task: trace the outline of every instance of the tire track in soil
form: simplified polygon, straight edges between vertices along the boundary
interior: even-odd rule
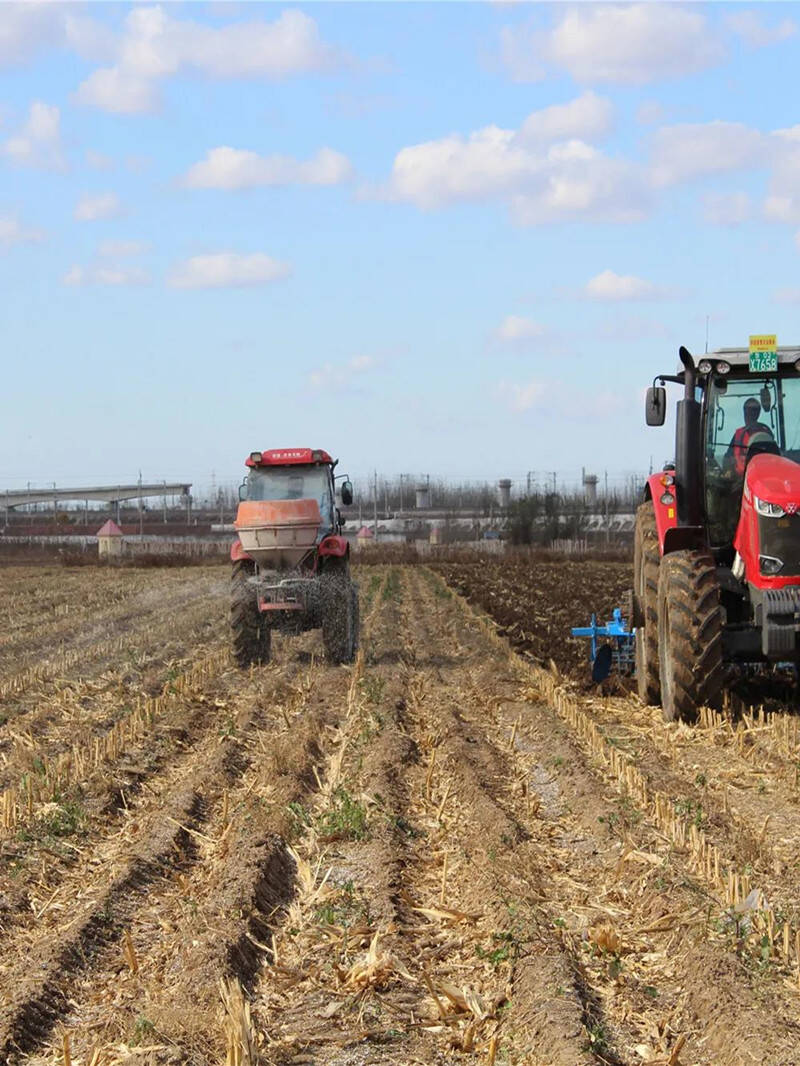
[[[312,875],[299,911],[290,910],[291,928],[277,947],[281,965],[266,971],[255,1001],[256,1013],[271,1034],[270,1061],[387,1064],[462,1061],[465,1054],[494,1055],[503,1030],[499,1019],[509,999],[528,1005],[549,1065],[595,1062],[587,1053],[582,1004],[577,996],[540,998],[542,980],[571,984],[570,961],[553,932],[541,928],[536,950],[515,960],[508,974],[491,962],[495,934],[505,937],[509,922],[508,894],[528,899],[537,856],[527,853],[526,834],[518,819],[495,799],[503,768],[482,736],[465,735],[457,685],[464,658],[454,652],[446,618],[426,625],[430,605],[414,574],[404,571],[409,588],[399,609],[398,632],[405,635],[400,671],[391,671],[383,654],[365,670],[364,689],[368,693],[384,682],[380,704],[371,712],[363,706],[350,725],[353,733],[374,714],[384,718],[380,730],[360,748],[355,743],[332,785],[342,782],[351,796],[362,796],[369,812],[370,833],[365,840],[319,842],[319,832],[307,834],[308,862]],[[481,862],[488,836],[497,841],[506,861]],[[319,919],[326,911],[345,911],[338,926]],[[444,878],[444,855],[458,864]],[[326,809],[317,812],[316,826],[326,824]],[[369,943],[377,932],[379,940],[370,954]],[[431,768],[430,751],[438,752]]]
[[[418,749],[406,726],[406,711],[414,678],[409,606],[404,584],[389,574],[388,595],[366,650],[334,757],[330,759],[303,839],[296,846],[305,870],[299,895],[274,933],[277,959],[262,974],[253,998],[254,1016],[269,1035],[269,1062],[322,1061],[331,1064],[347,1060],[351,1046],[374,1040],[369,1062],[408,1062],[432,1061],[437,1046],[420,1031],[410,1043],[380,1018],[387,1010],[399,1026],[417,1011],[426,993],[422,984],[381,993],[378,1013],[373,1013],[369,979],[364,974],[342,981],[349,966],[357,969],[374,936],[375,950],[383,958],[388,950],[403,968],[412,965],[412,955],[430,948],[418,935],[419,919],[410,906],[414,868],[419,866],[418,830],[409,820],[408,769],[418,763]],[[364,805],[369,830],[349,832],[343,813],[356,803]]]
[[[551,914],[569,915],[565,935],[583,955],[583,967],[605,1009],[614,1048],[622,1061],[640,1062],[636,1047],[667,1058],[678,1037],[687,1038],[680,1060],[726,1066],[755,1063],[791,1066],[799,1062],[796,996],[784,980],[780,968],[758,965],[746,954],[739,956],[729,931],[719,931],[725,917],[696,876],[685,850],[675,849],[639,812],[629,796],[613,794],[566,724],[552,708],[519,701],[519,662],[496,636],[492,642],[512,665],[506,699],[489,708],[501,732],[514,733],[520,783],[535,790],[542,817],[552,834],[551,850],[558,862],[546,905]],[[590,945],[601,939],[607,950],[586,952],[587,932]],[[621,947],[611,973],[608,945]],[[475,612],[460,600],[468,627]],[[608,920],[593,932],[591,924],[605,913]],[[600,823],[608,829],[608,839],[597,836]],[[657,1003],[649,1002],[650,989],[658,992]],[[637,1019],[638,1034],[629,1027],[631,1018]]]
[[[137,959],[137,973],[120,973],[124,942],[113,936],[104,945],[86,978],[78,974],[68,994],[73,1008],[63,1024],[72,1031],[74,1052],[88,1056],[126,1040],[142,1019],[168,1061],[205,1063],[219,1060],[222,1023],[219,1013],[219,979],[232,976],[248,986],[265,957],[264,929],[275,908],[287,900],[293,888],[294,868],[285,843],[294,819],[287,807],[316,787],[316,766],[320,764],[327,729],[337,718],[345,698],[350,671],[320,665],[317,636],[278,642],[276,666],[253,669],[239,701],[246,720],[239,720],[235,775],[220,783],[212,768],[202,778],[215,784],[213,797],[206,788],[202,830],[191,826],[195,849],[191,863],[150,884],[147,899],[132,908],[124,927]],[[292,682],[281,703],[264,708],[265,692],[258,694],[259,678],[277,670],[291,675]]]

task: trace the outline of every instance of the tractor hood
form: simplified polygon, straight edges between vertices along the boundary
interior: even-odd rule
[[[320,530],[321,514],[318,502],[314,499],[301,499],[278,501],[243,501],[239,505],[235,524],[243,550],[261,567],[277,570],[292,569],[298,566],[314,547]]]
[[[734,545],[743,565],[746,578],[751,586],[765,590],[800,584],[800,465],[783,457],[770,454],[758,454],[750,460],[747,467],[739,520]]]
[[[778,505],[791,515],[800,509],[800,464],[780,456],[769,454],[761,454],[753,457],[748,464],[745,481],[744,495],[748,503],[752,495],[766,502]]]

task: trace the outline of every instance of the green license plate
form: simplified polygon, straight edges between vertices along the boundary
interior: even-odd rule
[[[778,366],[777,351],[765,351],[763,352],[750,352],[749,357],[749,370],[753,373],[766,373],[777,372]]]

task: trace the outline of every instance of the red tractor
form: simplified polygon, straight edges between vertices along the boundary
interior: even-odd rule
[[[636,630],[636,668],[640,698],[647,704],[661,704],[665,720],[694,719],[699,706],[719,704],[726,671],[737,665],[786,663],[796,667],[800,658],[800,348],[781,348],[768,352],[721,348],[697,361],[682,346],[679,373],[659,375],[646,395],[647,425],[664,425],[666,410],[666,381],[683,385],[684,396],[677,404],[675,462],[650,477],[636,516],[633,619]]]
[[[249,472],[239,490],[240,502],[235,523],[238,536],[232,547],[231,624],[234,656],[241,666],[270,661],[272,630],[295,634],[321,626],[326,655],[332,663],[349,663],[355,659],[359,635],[358,591],[350,575],[349,543],[341,534],[343,522],[336,504],[336,461],[321,449],[294,448],[252,452],[245,462]],[[352,504],[352,484],[344,477],[339,494],[344,505]]]

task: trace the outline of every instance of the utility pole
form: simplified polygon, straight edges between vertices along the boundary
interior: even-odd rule
[[[604,473],[605,514],[605,519],[606,545],[608,546],[610,539],[609,510],[608,479],[607,469]]]
[[[373,490],[373,503],[374,515],[373,522],[374,522],[373,529],[376,545],[378,538],[378,529],[377,506],[377,470],[374,471]]]
[[[167,507],[166,484],[164,480],[165,492],[162,498],[162,507],[163,523],[166,524],[167,522]]]
[[[139,500],[139,533],[140,537],[143,536],[143,500],[140,493]],[[141,470],[139,470],[138,484],[141,493],[142,479]]]
[[[400,481],[400,513],[402,514],[404,511],[403,485],[404,476],[402,473],[399,475]]]

